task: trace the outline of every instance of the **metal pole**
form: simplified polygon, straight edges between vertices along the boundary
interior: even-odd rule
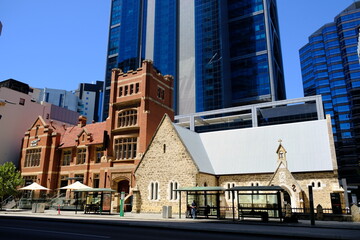
[[[179,220],[181,217],[181,191],[179,191]]]
[[[235,208],[234,203],[235,195],[234,197],[235,191],[230,191],[232,192],[229,191],[230,194],[231,192],[232,202],[232,206],[233,210],[232,208],[233,214],[233,221],[235,221]]]
[[[121,192],[120,201],[120,217],[123,217],[124,215],[124,204],[125,192]]]
[[[315,225],[315,217],[314,210],[313,195],[313,190],[311,184],[309,187],[308,185],[309,195],[310,211],[311,225]]]
[[[75,192],[76,204],[76,209],[75,214],[77,214],[78,198],[78,192]]]

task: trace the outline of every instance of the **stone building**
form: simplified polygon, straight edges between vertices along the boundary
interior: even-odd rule
[[[20,164],[22,174],[28,183],[36,182],[51,189],[50,193],[58,193],[60,187],[68,185],[74,180],[81,180],[84,184],[94,187],[115,189],[118,193],[125,191],[128,200],[132,193],[132,189],[135,185],[134,171],[164,114],[169,115],[173,119],[172,101],[173,81],[171,76],[163,76],[154,69],[151,61],[144,61],[141,68],[124,73],[119,69],[112,70],[112,79],[109,116],[105,122],[86,124],[86,118],[81,116],[77,125],[71,125],[38,117],[26,133],[23,141],[22,154]],[[118,206],[118,194],[115,193],[114,206]]]
[[[172,206],[173,212],[179,212],[179,195],[175,189],[184,187],[207,186],[220,186],[226,189],[235,186],[279,186],[284,189],[283,200],[289,202],[293,208],[309,207],[309,199],[308,186],[313,185],[314,205],[320,204],[325,208],[332,208],[331,198],[335,196],[343,202],[343,191],[339,185],[336,159],[329,115],[325,120],[319,120],[252,128],[220,131],[203,133],[196,133],[173,123],[169,117],[165,116],[159,126],[149,146],[135,172],[137,186],[134,190],[133,212],[161,212],[162,206]],[[221,200],[221,206],[231,206],[231,199],[228,192]],[[181,194],[181,209],[186,209],[186,197]]]

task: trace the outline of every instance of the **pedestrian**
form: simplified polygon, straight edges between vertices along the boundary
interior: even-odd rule
[[[197,218],[196,217],[197,204],[196,203],[194,199],[191,205],[191,211],[193,219]]]

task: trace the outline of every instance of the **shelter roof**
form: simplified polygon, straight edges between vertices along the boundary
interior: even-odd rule
[[[238,186],[225,190],[228,191],[284,191],[284,189],[279,186]]]
[[[174,190],[176,191],[225,191],[225,188],[216,186],[210,186],[208,187],[185,187]]]

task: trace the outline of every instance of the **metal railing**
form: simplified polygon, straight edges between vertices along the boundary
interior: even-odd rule
[[[323,208],[322,211],[325,214],[340,214],[351,215],[351,211],[350,208],[335,209],[329,208]],[[291,207],[292,213],[296,213],[309,214],[310,212],[310,208],[292,208]],[[315,207],[314,209],[314,213],[317,213],[317,209]]]

